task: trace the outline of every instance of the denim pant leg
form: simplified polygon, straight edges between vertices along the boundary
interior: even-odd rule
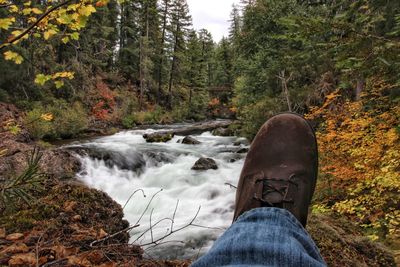
[[[293,215],[287,210],[275,208],[257,208],[244,213],[237,220],[214,244],[208,253],[192,264],[192,267],[233,266],[326,266],[315,244],[307,232]]]

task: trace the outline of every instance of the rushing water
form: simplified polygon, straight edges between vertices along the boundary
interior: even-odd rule
[[[126,219],[134,226],[139,220],[140,226],[131,231],[131,241],[140,244],[146,244],[163,236],[171,230],[171,220],[165,219],[174,217],[173,230],[189,224],[201,206],[199,213],[192,224],[209,227],[190,226],[176,232],[162,241],[169,241],[161,246],[150,247],[146,252],[153,257],[164,258],[195,258],[209,248],[214,240],[231,224],[235,191],[228,183],[236,185],[243,162],[244,155],[235,153],[239,149],[245,145],[235,146],[234,142],[244,140],[236,137],[228,137],[214,136],[209,132],[192,136],[202,143],[198,145],[189,145],[178,143],[184,136],[175,136],[170,142],[147,144],[141,135],[145,133],[152,133],[161,129],[145,129],[121,132],[114,135],[74,144],[69,146],[84,148],[88,152],[88,156],[81,156],[83,171],[78,174],[78,178],[89,186],[103,191],[109,194],[112,198],[123,206]],[[218,170],[196,171],[190,169],[200,157],[211,157],[218,163]],[[146,230],[150,229],[150,220],[153,225],[162,219],[162,221],[141,237]],[[146,196],[145,198],[140,190],[128,201],[133,192],[141,188]],[[176,125],[168,127],[181,127],[186,125]]]

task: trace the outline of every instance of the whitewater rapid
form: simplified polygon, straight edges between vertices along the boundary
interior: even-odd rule
[[[140,224],[131,231],[131,242],[138,244],[146,244],[158,239],[163,236],[171,230],[171,221],[164,218],[173,218],[175,211],[173,230],[177,229],[190,223],[200,207],[199,212],[193,223],[197,225],[188,227],[173,234],[164,240],[165,244],[154,247],[150,245],[145,247],[147,255],[157,258],[187,258],[194,259],[205,252],[212,244],[232,222],[235,189],[227,184],[236,185],[243,163],[244,155],[235,152],[245,145],[235,146],[233,142],[244,141],[240,138],[215,136],[208,132],[198,135],[191,135],[202,143],[198,145],[188,145],[179,143],[185,136],[176,136],[170,141],[166,143],[146,143],[142,135],[146,133],[153,133],[162,129],[146,129],[139,130],[125,131],[109,136],[70,145],[70,147],[81,147],[90,152],[80,157],[83,167],[81,172],[77,174],[78,179],[91,187],[104,191],[123,207],[125,216],[131,225]],[[218,170],[197,171],[191,170],[192,165],[201,157],[213,158],[218,164]],[[150,220],[154,226],[159,220],[164,220],[143,235],[145,231],[150,229]],[[142,191],[138,191],[131,197],[132,193],[139,189],[143,190],[145,198]],[[185,125],[175,125],[174,129]],[[152,195],[154,197],[149,206]]]

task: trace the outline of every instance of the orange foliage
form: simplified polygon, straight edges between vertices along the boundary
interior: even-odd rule
[[[400,107],[391,102],[386,92],[394,87],[379,80],[369,80],[369,86],[364,93],[361,101],[353,102],[344,99],[338,90],[326,96],[325,103],[320,107],[313,107],[307,119],[323,121],[319,126],[317,136],[319,143],[321,172],[323,177],[332,177],[329,182],[330,189],[345,192],[341,196],[333,195],[326,201],[334,211],[351,217],[362,226],[375,230],[386,235],[400,234],[399,230],[394,230],[400,221],[400,213],[398,209],[400,186],[400,139],[398,129],[400,122]]]
[[[114,111],[116,103],[115,102],[115,96],[114,94],[104,82],[100,80],[98,80],[96,84],[96,90],[97,88],[99,94],[98,98],[99,98],[98,102],[93,106],[92,111],[93,115],[98,119],[101,120],[106,121],[110,120],[110,114]]]

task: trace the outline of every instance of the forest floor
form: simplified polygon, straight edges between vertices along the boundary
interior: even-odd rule
[[[43,155],[39,166],[46,177],[42,184],[43,188],[34,193],[35,200],[28,205],[24,204],[12,211],[4,212],[0,216],[0,265],[19,266],[189,266],[191,260],[155,260],[145,259],[144,251],[140,246],[129,244],[129,223],[125,220],[122,207],[114,201],[106,194],[97,190],[88,188],[75,179],[75,175],[80,169],[80,163],[71,152],[56,148],[42,150]],[[372,242],[352,223],[345,218],[331,213],[311,214],[307,228],[329,266],[396,266],[392,253],[380,243]],[[31,140],[28,133],[23,129],[16,135],[4,130],[0,132],[0,151],[6,151],[0,159],[0,174],[2,178],[7,179],[22,172],[26,166],[25,159],[37,144]],[[10,105],[0,105],[0,125],[10,119],[19,120],[19,111]]]

